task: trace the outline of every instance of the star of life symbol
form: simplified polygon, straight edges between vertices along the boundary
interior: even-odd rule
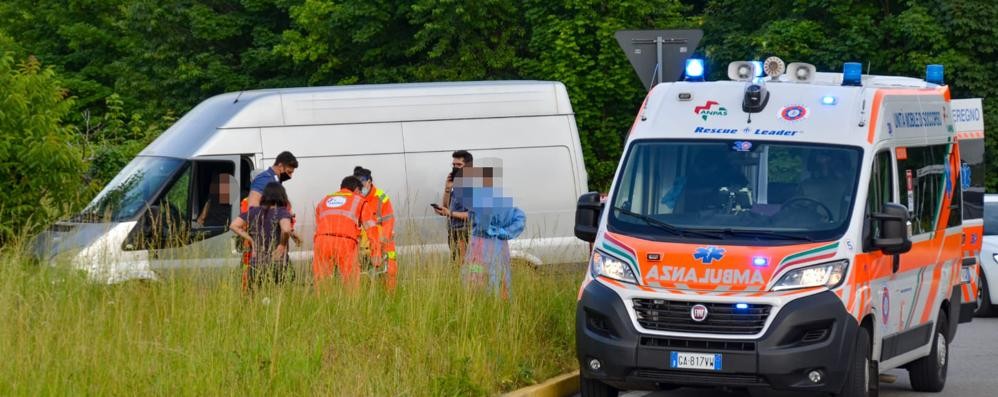
[[[718,261],[722,259],[726,250],[715,246],[709,246],[707,247],[700,247],[696,249],[693,255],[695,259],[700,261],[705,264],[709,264],[714,261]]]

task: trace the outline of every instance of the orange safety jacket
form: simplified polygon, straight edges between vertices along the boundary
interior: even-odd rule
[[[382,246],[383,252],[387,260],[396,260],[396,254],[394,244],[394,211],[390,199],[385,192],[372,184],[372,191],[365,198],[365,206],[369,207],[375,221],[377,231],[378,241]]]
[[[326,235],[347,238],[357,241],[361,237],[362,226],[367,238],[376,241],[377,237],[373,212],[364,205],[364,197],[353,193],[344,188],[337,192],[324,197],[316,207],[316,237]],[[380,244],[372,244],[372,249],[380,255]]]

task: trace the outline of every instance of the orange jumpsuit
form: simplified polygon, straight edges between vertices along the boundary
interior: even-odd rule
[[[332,276],[337,267],[347,286],[356,287],[359,283],[360,270],[358,260],[358,240],[363,226],[368,238],[375,243],[377,238],[373,213],[364,209],[364,196],[356,195],[344,188],[339,191],[324,197],[316,207],[316,228],[313,251],[313,273],[317,287],[323,279]],[[372,251],[380,254],[380,244],[371,243]]]
[[[383,258],[382,263],[387,265],[386,279],[386,283],[389,288],[394,288],[396,284],[397,266],[394,238],[394,212],[390,199],[385,192],[372,184],[371,191],[365,198],[365,207],[370,207],[376,223],[378,242],[381,246]],[[382,258],[377,258],[372,250],[372,261],[376,261]]]

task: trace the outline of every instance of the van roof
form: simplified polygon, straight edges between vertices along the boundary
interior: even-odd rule
[[[327,124],[342,124],[446,119],[532,116],[573,113],[564,85],[559,82],[537,81],[477,81],[473,82],[450,82],[354,85],[253,90],[222,94],[210,99],[204,103],[238,101],[247,103],[217,128],[230,128]]]
[[[440,120],[445,119],[459,119],[569,115],[573,113],[566,89],[562,83],[553,81],[478,81],[474,82],[447,82],[334,86],[251,90],[221,94],[205,100],[186,114],[139,154],[184,157],[191,155],[219,129],[255,128],[266,127]]]

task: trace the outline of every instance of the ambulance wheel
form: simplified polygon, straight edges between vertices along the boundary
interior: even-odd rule
[[[860,328],[857,334],[856,343],[850,368],[842,391],[837,397],[872,397],[876,396],[877,385],[872,382],[879,382],[879,374],[872,374],[875,367],[872,358],[872,348],[871,337],[868,331],[864,328]]]
[[[931,354],[911,363],[908,367],[910,381],[913,389],[922,392],[939,392],[943,390],[946,379],[949,360],[948,355],[948,350],[949,341],[947,335],[948,317],[944,312],[940,311],[935,328],[935,333],[932,343]]]
[[[594,379],[590,379],[580,375],[580,391],[582,397],[617,397],[619,392],[618,390],[604,383]]]
[[[979,304],[977,309],[974,314],[979,317],[991,317],[996,315],[996,309],[990,297],[990,289],[985,275],[982,270],[980,273],[978,289],[978,302]]]

